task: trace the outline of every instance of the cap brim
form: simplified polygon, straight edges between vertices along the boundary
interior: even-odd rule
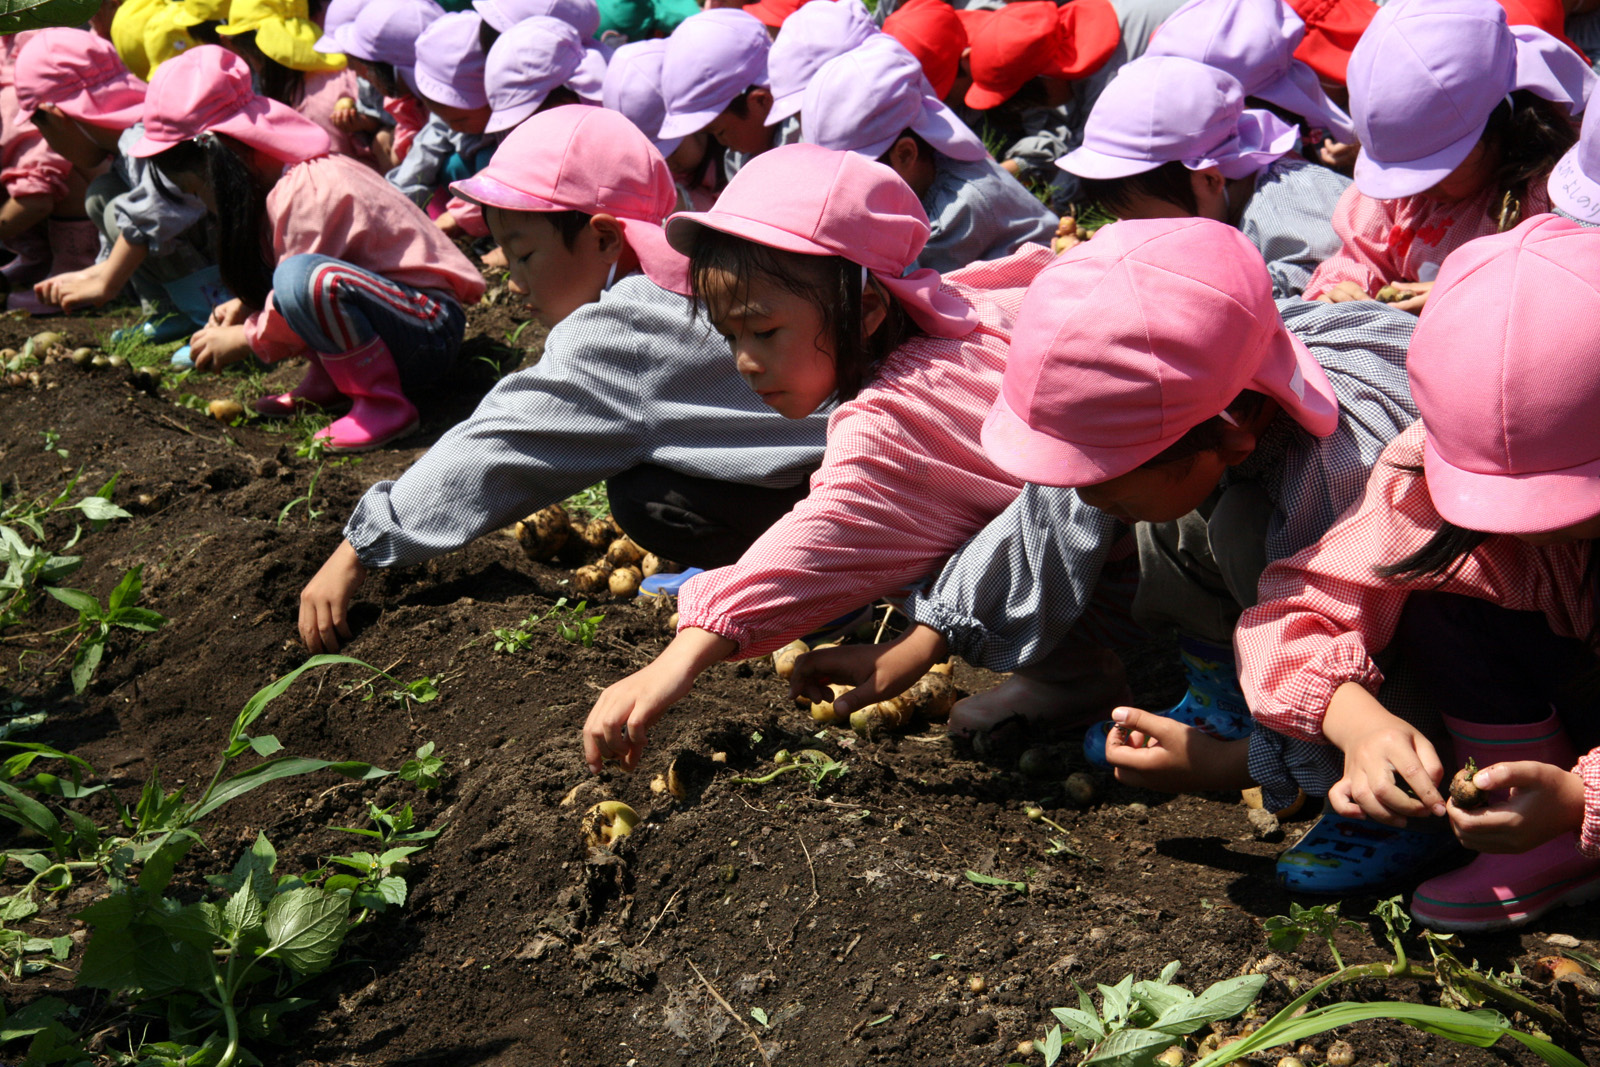
[[[419,69],[413,69],[414,87],[427,100],[450,107],[469,110],[487,106],[487,99],[473,100],[466,97],[455,87],[425,74]]]
[[[347,35],[345,26],[341,26],[334,30],[326,32],[313,43],[312,47],[314,51],[324,54],[349,54],[343,38]]]
[[[498,133],[515,128],[534,114],[543,104],[549,94],[540,94],[537,99],[524,102],[509,108],[493,110],[484,130],[486,134]]]
[[[773,127],[800,113],[802,109],[804,94],[803,90],[775,98],[765,123],[766,127]]]
[[[1263,355],[1249,386],[1273,397],[1284,411],[1299,425],[1314,436],[1327,437],[1338,427],[1340,411],[1337,398],[1324,370],[1306,345],[1280,322],[1278,332]]]
[[[836,253],[815,242],[766,223],[712,210],[707,212],[674,213],[667,221],[665,231],[669,244],[683,255],[690,255],[697,234],[702,227],[711,229],[780,250],[811,255],[835,255]]]
[[[1463,162],[1480,139],[1481,132],[1461,139],[1439,151],[1416,159],[1403,161],[1380,161],[1373,158],[1364,144],[1354,166],[1354,183],[1361,193],[1373,199],[1386,200],[1418,195],[1442,181]]]
[[[626,239],[640,261],[641,268],[649,279],[662,288],[683,296],[691,295],[687,257],[670,246],[662,225],[639,219],[618,218]]]
[[[1002,390],[986,417],[980,433],[980,441],[990,461],[1015,478],[1041,485],[1065,488],[1074,488],[1097,484],[1125,474],[1157,455],[1183,436],[1181,432],[1161,441],[1111,448],[1087,448],[1035,429],[1013,411]]]
[[[1104,154],[1083,145],[1055,160],[1055,165],[1062,170],[1080,177],[1095,180],[1117,179],[1154,170],[1163,164],[1157,161],[1128,159]]]
[[[1430,436],[1424,444],[1424,472],[1430,497],[1442,519],[1466,529],[1495,534],[1529,534],[1561,529],[1600,516],[1600,459],[1565,470],[1518,475],[1476,473],[1453,466],[1439,455]]]
[[[976,134],[952,111],[938,99],[924,96],[922,111],[910,128],[944,156],[964,162],[975,162],[988,158],[988,151]]]
[[[1572,218],[1585,223],[1600,224],[1600,184],[1585,174],[1579,161],[1581,146],[1574,144],[1553,168],[1547,183],[1547,191],[1553,206]]]
[[[1303,62],[1292,59],[1288,74],[1252,95],[1302,117],[1314,125],[1320,125],[1335,139],[1345,144],[1356,143],[1357,136],[1351,119],[1326,96],[1316,72]]]
[[[683,137],[662,139],[657,137],[652,142],[664,159],[670,157],[684,141]]]
[[[1020,85],[1008,92],[1002,93],[974,82],[969,88],[964,96],[964,101],[967,106],[976,110],[987,110],[1000,105],[1014,95]]]
[[[719,108],[714,110],[674,113],[669,112],[663,119],[662,124],[657,136],[663,140],[682,139],[702,130],[724,110]]]
[[[543,212],[566,211],[569,207],[513,188],[492,175],[493,165],[492,161],[490,167],[469,178],[450,184],[450,190],[455,196],[472,203],[504,210],[530,212]]]

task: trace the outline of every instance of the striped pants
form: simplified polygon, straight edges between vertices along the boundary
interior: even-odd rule
[[[451,297],[406,286],[352,264],[323,255],[304,254],[287,257],[274,269],[273,302],[288,324],[314,352],[332,355],[359,348],[379,336],[389,348],[399,371],[405,392],[428,387],[453,366],[464,333],[465,315],[459,304]]]

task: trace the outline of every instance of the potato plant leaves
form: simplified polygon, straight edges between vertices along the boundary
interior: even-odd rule
[[[100,8],[99,0],[0,0],[0,35],[8,35],[29,30],[60,26],[78,26],[87,22]]]

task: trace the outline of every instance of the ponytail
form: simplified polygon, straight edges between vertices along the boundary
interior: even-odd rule
[[[273,266],[268,262],[264,243],[267,192],[251,173],[236,142],[224,136],[206,134],[194,140],[182,142],[154,157],[152,161],[169,186],[179,187],[179,176],[190,175],[209,186],[217,211],[217,259],[223,283],[248,307],[258,311],[264,308],[272,287]]]
[[[1499,233],[1514,228],[1522,219],[1522,210],[1532,183],[1542,181],[1577,140],[1578,132],[1569,117],[1560,106],[1527,90],[1516,90],[1493,110],[1481,139],[1497,153],[1497,161],[1490,186],[1495,192],[1490,209],[1495,215]]]
[[[298,109],[305,100],[305,73],[282,64],[266,55],[257,44],[255,31],[231,36],[231,47],[252,69],[256,92],[293,109]]]

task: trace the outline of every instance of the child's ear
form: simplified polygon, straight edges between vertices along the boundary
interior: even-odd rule
[[[904,179],[910,174],[917,161],[918,153],[916,142],[911,137],[900,137],[891,147],[883,161]]]
[[[887,299],[880,288],[869,280],[862,290],[861,311],[863,340],[870,338],[885,321],[888,313]]]
[[[774,97],[770,88],[758,86],[750,89],[747,95],[748,109],[764,122],[769,115],[774,103]]]
[[[626,240],[623,229],[617,219],[613,216],[604,213],[592,216],[589,226],[595,237],[597,249],[605,263],[613,264],[619,261],[626,246]]]
[[[1236,466],[1253,454],[1258,442],[1256,434],[1249,429],[1233,426],[1224,426],[1219,444],[1216,450],[1223,462],[1229,466]]]

